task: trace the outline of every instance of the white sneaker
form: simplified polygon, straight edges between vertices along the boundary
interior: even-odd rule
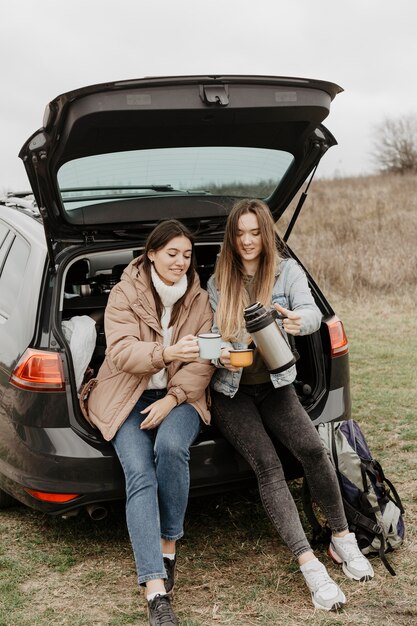
[[[374,576],[374,571],[369,561],[361,552],[358,546],[356,538],[354,533],[349,533],[342,537],[332,537],[328,552],[329,555],[335,563],[342,564],[342,568],[345,575],[351,579],[363,582],[371,580]]]
[[[314,559],[300,566],[301,571],[311,592],[312,601],[315,607],[321,609],[328,611],[341,609],[346,602],[346,597],[339,587],[328,574],[325,566],[316,559]]]

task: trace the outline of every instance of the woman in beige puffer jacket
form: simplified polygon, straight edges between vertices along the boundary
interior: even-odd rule
[[[127,522],[136,562],[139,584],[146,585],[150,616],[168,611],[170,619],[166,624],[177,623],[167,594],[172,590],[175,559],[175,543],[183,534],[183,525],[189,490],[189,449],[199,432],[202,420],[208,424],[210,417],[206,402],[206,391],[214,369],[210,363],[199,358],[197,335],[211,331],[212,315],[207,293],[201,287],[193,262],[193,239],[187,228],[175,219],[158,224],[148,238],[143,256],[131,262],[124,272],[120,282],[112,290],[105,313],[106,357],[91,387],[87,405],[87,419],[102,431],[103,437],[113,443],[125,474],[127,499]]]

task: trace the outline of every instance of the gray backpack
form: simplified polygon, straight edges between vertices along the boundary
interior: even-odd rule
[[[359,547],[364,555],[378,554],[388,571],[395,576],[395,572],[384,554],[397,548],[403,543],[405,532],[404,517],[404,509],[399,496],[393,484],[385,477],[382,467],[372,456],[364,435],[356,421],[346,420],[341,422],[318,425],[318,433],[326,448],[336,470],[350,531],[355,533]],[[319,524],[314,515],[312,507],[307,505],[305,509],[307,516],[312,524],[315,535],[319,535]]]

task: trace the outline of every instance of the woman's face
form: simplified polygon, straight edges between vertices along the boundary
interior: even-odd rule
[[[150,250],[147,257],[153,262],[155,270],[162,281],[168,285],[172,285],[179,281],[182,276],[186,273],[190,266],[192,255],[192,245],[189,239],[184,236],[177,236],[170,240],[164,247],[157,250]]]
[[[256,270],[259,263],[259,259],[263,249],[258,220],[255,214],[251,213],[245,213],[239,218],[238,223],[237,239],[236,244],[238,253],[242,260],[244,267],[248,270]]]

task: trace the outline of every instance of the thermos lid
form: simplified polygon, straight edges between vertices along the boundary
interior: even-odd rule
[[[244,309],[244,317],[246,325],[247,332],[255,332],[265,327],[274,321],[275,317],[273,310],[267,310],[261,303],[257,302],[249,306]]]

